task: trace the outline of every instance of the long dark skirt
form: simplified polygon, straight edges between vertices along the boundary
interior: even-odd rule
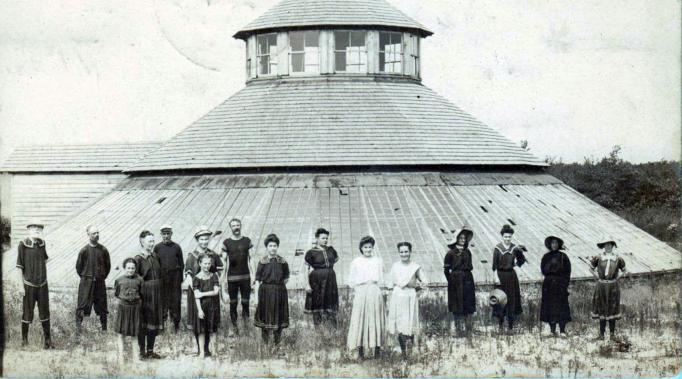
[[[605,320],[612,320],[619,319],[622,317],[620,309],[620,293],[619,286],[617,281],[607,282],[598,281],[595,290],[593,297],[592,309],[591,316],[596,319]]]
[[[569,295],[568,290],[569,281],[565,278],[554,276],[546,276],[543,282],[541,303],[540,320],[544,322],[563,322],[571,321],[571,313],[568,298]]]
[[[311,297],[311,301],[306,303],[305,313],[323,312],[328,313],[337,313],[339,301],[338,289],[335,271],[331,268],[321,268],[313,270],[309,275],[309,282],[312,290]]]
[[[500,317],[512,317],[522,314],[520,288],[518,278],[514,270],[505,271],[497,270],[498,277],[500,282],[500,289],[507,295],[507,304],[503,307],[493,307],[493,316]]]
[[[139,334],[141,323],[141,305],[139,301],[134,303],[129,303],[125,301],[119,300],[117,309],[117,313],[114,322],[114,331],[124,336],[136,336]]]
[[[469,271],[453,271],[450,276],[448,283],[448,310],[455,315],[462,316],[473,314],[476,309],[475,287],[472,273]]]
[[[204,334],[217,332],[220,322],[220,301],[219,296],[214,296],[210,297],[205,297],[200,300],[202,309],[204,313],[204,319],[200,319],[198,316],[198,311],[195,301],[194,312],[192,319],[193,323],[191,328],[195,334]],[[195,300],[193,293],[192,295],[192,300]]]
[[[142,287],[142,323],[142,327],[152,330],[163,330],[164,326],[163,315],[163,302],[161,286],[161,279],[153,280],[144,281]]]
[[[287,328],[289,325],[289,319],[288,296],[285,284],[270,284],[262,283],[259,288],[258,293],[258,303],[256,311],[254,325],[259,328],[276,330],[277,329]]]

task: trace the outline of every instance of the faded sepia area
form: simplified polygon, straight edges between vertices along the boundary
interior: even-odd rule
[[[20,3],[0,5],[0,212],[4,333],[2,375],[12,377],[185,377],[190,376],[451,377],[645,377],[678,375],[680,364],[680,41],[679,2],[527,2],[371,0],[209,0],[203,1]],[[122,329],[131,334],[121,346]]]

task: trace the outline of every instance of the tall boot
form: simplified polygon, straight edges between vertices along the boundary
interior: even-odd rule
[[[406,348],[407,350],[406,343],[406,338],[403,334],[399,334],[398,336],[398,340],[401,351],[402,357],[405,358],[406,358]]]
[[[50,322],[51,321],[47,320],[41,322],[43,330],[44,336],[44,349],[54,349],[54,347],[52,343],[51,338]]]
[[[21,335],[22,333],[22,347],[24,347],[28,345],[28,341],[29,323],[22,322]]]
[[[100,319],[102,331],[107,331],[107,316],[105,315],[103,316],[101,316]]]
[[[140,354],[140,359],[143,360],[147,358],[146,349],[145,350],[146,342],[146,329],[143,329],[139,331],[138,338],[138,343]]]
[[[380,346],[376,346],[374,350],[374,358],[376,359],[380,358],[381,354],[381,348]]]

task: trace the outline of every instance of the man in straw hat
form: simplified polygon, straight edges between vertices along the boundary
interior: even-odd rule
[[[617,246],[615,239],[607,237],[597,244],[598,249],[603,249],[603,253],[591,259],[591,271],[597,279],[593,300],[591,316],[595,319],[599,319],[600,326],[598,339],[603,340],[605,335],[606,324],[608,321],[611,341],[615,339],[615,326],[616,320],[621,318],[620,303],[620,292],[618,279],[627,273],[624,259],[613,251]]]
[[[79,252],[76,264],[76,271],[80,278],[76,315],[76,322],[77,332],[81,332],[81,324],[85,316],[90,316],[93,306],[96,314],[99,316],[102,330],[107,331],[107,317],[108,313],[107,298],[105,280],[111,270],[110,255],[107,249],[99,243],[99,229],[95,226],[91,225],[86,228],[86,232],[88,237],[88,242]]]
[[[44,335],[44,349],[53,349],[50,328],[49,293],[47,279],[47,272],[46,263],[48,259],[45,246],[45,242],[41,237],[45,225],[37,220],[26,225],[30,236],[19,242],[16,268],[20,269],[22,285],[20,289],[23,294],[22,333],[22,346],[27,346],[29,327],[33,320],[35,304],[37,304]]]
[[[182,249],[176,242],[172,241],[173,230],[171,225],[165,224],[160,227],[162,241],[156,245],[153,250],[160,260],[162,275],[163,315],[164,321],[170,316],[174,326],[174,332],[178,332],[181,319],[181,304],[184,263]]]

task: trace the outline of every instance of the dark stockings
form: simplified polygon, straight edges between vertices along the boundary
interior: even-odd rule
[[[610,336],[615,334],[615,325],[616,321],[617,320],[613,319],[612,320],[608,320]],[[607,320],[600,320],[600,335],[603,336],[605,335],[606,326]]]
[[[154,351],[155,340],[158,333],[157,330],[152,330],[143,328],[138,336],[138,344],[140,348],[140,354],[144,353],[145,351],[150,352]],[[146,343],[146,351],[145,348],[145,341]]]
[[[566,332],[565,328],[567,323],[566,321],[559,321],[559,323],[560,333],[564,333]],[[557,323],[555,322],[550,322],[549,325],[550,325],[550,329],[553,334],[556,333],[556,327]]]
[[[401,350],[403,356],[406,356],[407,352],[407,342],[410,341],[413,345],[414,343],[414,337],[413,335],[409,335],[399,334],[398,339]]]
[[[281,340],[282,329],[276,329],[274,331],[273,329],[274,340],[274,344],[278,346]],[[269,330],[265,329],[262,329],[262,338],[264,343],[267,344],[269,343]]]

